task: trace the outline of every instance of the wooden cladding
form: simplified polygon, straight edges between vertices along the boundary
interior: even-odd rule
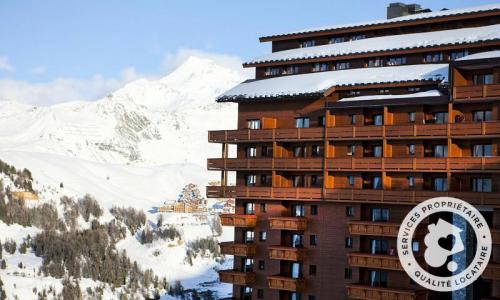
[[[273,218],[269,218],[270,226],[271,229],[276,230],[286,230],[299,231],[303,231],[307,229],[307,219],[303,217],[271,217]]]
[[[348,257],[348,262],[349,266],[356,267],[372,268],[381,269],[401,271],[404,271],[399,260],[398,256],[385,255],[381,254],[354,253],[350,253],[346,256]]]
[[[220,215],[221,223],[223,226],[229,226],[240,227],[251,228],[256,226],[257,219],[256,215],[231,214],[222,214]]]
[[[368,170],[387,171],[417,171],[421,172],[436,171],[445,171],[449,168],[452,171],[500,171],[500,157],[450,157],[446,158],[426,157],[410,157],[406,158],[392,157],[385,157],[381,158],[373,157],[348,157],[344,158],[326,158],[326,169],[330,171],[364,171]],[[319,171],[323,170],[323,158],[231,158],[225,159],[221,158],[219,159],[208,159],[207,166],[209,170],[307,170],[314,170]]]
[[[255,256],[256,252],[256,245],[254,244],[240,244],[232,242],[221,242],[223,243],[219,243],[220,249],[222,254],[226,255],[230,255],[246,257],[251,257]]]
[[[282,260],[295,261],[300,261],[305,259],[306,255],[306,249],[304,248],[298,248],[279,246],[269,246],[268,249],[269,253],[269,257],[272,259]]]
[[[500,97],[500,84],[491,84],[489,85],[482,85],[460,86],[455,86],[453,89],[454,99],[472,99],[477,98],[496,97]]]
[[[255,273],[251,272],[244,272],[233,270],[222,270],[218,272],[219,274],[219,278],[221,282],[226,283],[245,286],[254,284],[256,279]]]
[[[428,291],[420,290],[405,290],[386,288],[376,287],[372,287],[365,285],[353,285],[347,285],[347,293],[350,298],[355,299],[362,299],[371,300],[375,299],[394,300],[412,300],[427,299],[420,297],[425,295]]]
[[[398,223],[374,222],[364,221],[353,221],[348,224],[349,232],[352,235],[365,235],[376,236],[393,237],[397,237],[399,230],[400,224]]]
[[[494,280],[496,281],[500,281],[500,265],[499,263],[489,262],[489,263],[482,275],[483,278]]]
[[[398,125],[386,125],[344,126],[326,127],[326,134],[327,139],[339,140],[381,138],[405,138],[434,137],[432,138],[447,137],[448,131],[451,136],[478,135],[500,135],[500,122],[492,121],[491,122],[439,124],[420,124]],[[215,143],[233,143],[253,141],[257,142],[270,141],[317,141],[325,139],[324,127],[314,127],[312,128],[282,129],[236,130],[209,131],[208,141]]]
[[[207,198],[235,198],[236,196],[236,187],[234,186],[207,186],[206,189],[206,194]]]
[[[491,231],[492,239],[492,243],[496,245],[500,245],[500,229],[493,228],[495,229],[490,229]]]
[[[269,276],[268,278],[268,282],[270,289],[284,290],[288,291],[297,292],[302,290],[305,289],[306,285],[305,280],[301,278],[294,278],[282,276]]]

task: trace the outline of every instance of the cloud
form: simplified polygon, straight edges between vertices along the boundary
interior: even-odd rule
[[[31,68],[31,73],[35,74],[36,75],[40,75],[45,74],[46,70],[46,68],[42,66],[37,66],[39,67],[36,67],[32,69]]]
[[[10,64],[8,58],[5,56],[0,56],[0,70],[3,70],[9,72],[13,72],[14,70],[13,66]]]

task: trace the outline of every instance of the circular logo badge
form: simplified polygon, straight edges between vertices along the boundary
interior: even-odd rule
[[[402,266],[408,275],[421,286],[434,291],[447,292],[461,289],[469,285],[479,278],[487,266],[492,250],[492,240],[489,227],[481,213],[472,205],[462,200],[449,197],[440,197],[427,200],[414,207],[407,215],[401,224],[397,239],[397,251]],[[474,242],[468,242],[464,231],[464,227],[441,218],[442,215],[433,216],[432,221],[428,218],[436,213],[453,213],[458,223],[462,223],[468,226],[475,237],[475,249],[470,249]],[[423,235],[426,248],[422,260],[419,256],[420,261],[426,260],[423,268],[415,257],[413,250],[413,241],[417,234]],[[472,253],[473,259],[465,266],[463,260],[455,261],[455,257],[465,256],[465,253]],[[416,229],[423,220],[429,220],[426,230],[422,232]],[[440,268],[440,274],[445,273],[452,276],[439,276],[428,272],[432,268]],[[459,270],[459,263],[464,266]]]

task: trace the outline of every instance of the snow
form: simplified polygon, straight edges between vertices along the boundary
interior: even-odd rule
[[[412,98],[427,97],[433,97],[442,96],[442,94],[437,90],[431,90],[427,91],[407,94],[391,95],[392,94],[380,95],[374,95],[360,96],[345,98],[338,100],[340,102],[355,101],[369,100],[392,99]]]
[[[448,75],[448,64],[429,64],[425,65],[410,65],[386,67],[350,69],[346,70],[322,72],[278,77],[267,79],[244,82],[221,95],[217,101],[229,101],[239,98],[252,99],[250,98],[289,96],[321,93],[334,86],[398,82],[422,80],[430,80],[447,81]]]
[[[490,51],[473,54],[465,56],[461,58],[457,59],[457,61],[462,61],[479,59],[496,58],[500,57],[500,50],[496,50],[494,51]]]
[[[286,61],[300,59],[337,56],[373,52],[398,50],[416,48],[455,44],[463,44],[488,41],[489,40],[500,39],[500,24],[488,26],[439,31],[408,34],[397,35],[378,37],[348,42],[287,50],[275,52],[255,58],[247,63],[254,64],[275,61]]]
[[[465,8],[445,10],[404,16],[390,19],[382,19],[365,22],[360,22],[356,23],[327,26],[299,30],[286,33],[273,34],[265,37],[275,37],[280,36],[314,32],[331,30],[348,28],[365,26],[387,24],[402,22],[425,19],[440,17],[457,15],[480,12],[495,10],[500,9],[500,4],[492,4],[488,5],[484,5]]]

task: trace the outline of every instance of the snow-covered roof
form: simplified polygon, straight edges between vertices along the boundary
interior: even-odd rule
[[[490,51],[484,52],[468,55],[458,59],[456,60],[459,61],[474,60],[479,59],[496,58],[500,57],[500,50],[496,50],[494,51]]]
[[[442,93],[438,90],[431,90],[427,91],[407,94],[391,95],[374,95],[360,96],[345,98],[338,100],[339,102],[358,101],[374,100],[389,99],[397,99],[410,98],[431,97],[435,97],[442,96]]]
[[[465,44],[500,39],[500,24],[488,26],[429,32],[388,36],[378,37],[348,42],[310,47],[293,49],[280,51],[257,57],[246,64],[255,64],[273,61],[286,61],[302,59],[328,57],[339,56],[353,54],[370,53],[384,51],[389,51],[447,45],[454,44]]]
[[[235,101],[240,99],[273,98],[287,96],[316,95],[324,92],[334,86],[342,86],[383,83],[431,80],[442,82],[448,80],[448,64],[427,64],[425,65],[408,65],[387,67],[367,68],[363,68],[293,75],[244,82],[229,90],[217,98],[217,101]]]
[[[404,22],[442,17],[475,13],[496,10],[500,9],[500,4],[493,4],[489,5],[486,5],[457,9],[446,10],[410,15],[389,19],[383,19],[364,22],[319,27],[299,30],[286,33],[272,34],[262,38],[271,38],[275,37],[299,34],[334,30],[375,25],[379,25]]]

